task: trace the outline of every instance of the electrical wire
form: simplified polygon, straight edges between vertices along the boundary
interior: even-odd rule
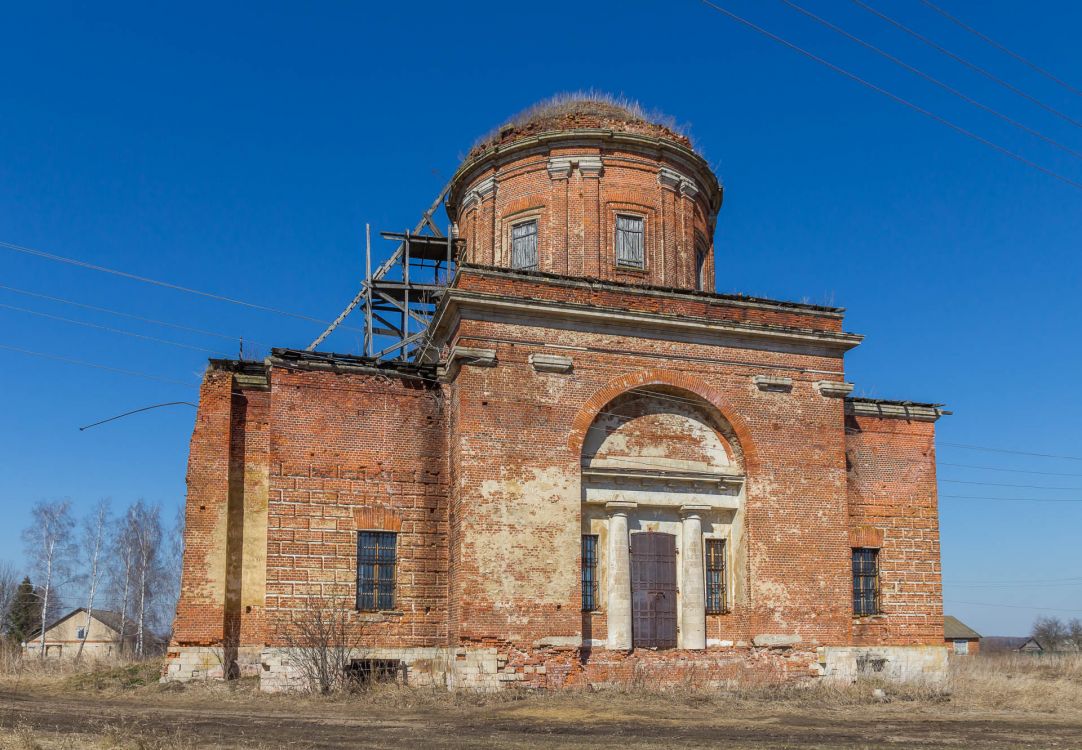
[[[261,346],[267,345],[249,338],[229,335],[160,320],[145,317],[108,308],[92,305],[54,296],[26,290],[0,284],[0,289],[23,295],[60,303],[148,323],[213,337],[224,339],[236,342],[241,340]]]
[[[990,452],[1056,459],[1078,461],[1082,461],[1082,457],[1062,454],[1051,454],[1013,450],[969,444],[955,443],[951,442],[941,441],[940,445],[965,449]]]
[[[941,477],[940,482],[960,484],[990,486],[1016,488],[1063,491],[1082,491],[1082,487],[1054,487],[1039,485],[1016,484],[1010,483],[997,483],[950,479],[942,479]]]
[[[850,33],[790,0],[779,0],[779,1],[841,35],[861,45],[914,74],[928,81],[969,104],[991,114],[1014,127],[1047,143],[1081,160],[1082,153],[1060,142],[969,96],[956,88],[909,64],[880,48]]]
[[[0,247],[29,255],[114,275],[136,281],[242,306],[324,325],[330,322],[309,315],[297,313],[191,288],[122,271],[46,252],[0,240]],[[343,326],[339,327],[357,331],[362,329]]]
[[[1013,502],[1063,503],[1077,503],[1082,502],[1082,498],[1052,499],[1047,498],[1001,497],[969,496],[947,494],[940,494],[939,497],[952,499],[990,501]]]
[[[953,605],[960,604],[967,605],[997,607],[1005,608],[1035,610],[1043,610],[1065,612],[1082,612],[1082,609],[1076,609],[1036,606],[1032,605],[1013,605],[1000,603],[975,602],[956,600],[951,600],[943,602]]]
[[[1063,477],[1082,477],[1082,473],[1071,473],[1025,470],[1009,468],[954,463],[942,462],[937,461],[937,466],[943,466],[1001,472]]]
[[[853,3],[938,51],[1006,89],[1027,100],[1063,120],[1077,127],[1082,128],[1082,123],[1052,106],[1029,94],[974,63],[952,52],[929,38],[910,28],[893,18],[859,0],[849,0]]]
[[[160,343],[205,353],[216,354],[224,356],[229,356],[222,352],[171,340],[154,337],[134,332],[67,318],[16,306],[0,303],[0,308],[16,311],[48,319],[86,327],[111,333],[128,336],[156,343]]]
[[[199,409],[196,403],[185,401],[174,401],[170,402],[160,403],[128,411],[78,428],[80,432],[101,425],[135,414],[159,408],[177,405],[187,405]]]
[[[62,362],[136,377],[188,387],[195,388],[197,384],[145,373],[113,367],[57,355],[25,349],[4,344],[0,344],[0,349]]]
[[[710,0],[701,0],[702,3],[753,30],[825,66],[833,71],[917,112],[1020,163],[1082,191],[1082,183],[1039,164],[1007,148],[993,142],[959,125],[873,83],[789,41],[718,5]]]
[[[920,0],[923,4],[968,32],[984,41],[988,44],[1013,58],[1076,95],[1082,96],[1081,91],[1043,68],[972,27],[928,0]]]

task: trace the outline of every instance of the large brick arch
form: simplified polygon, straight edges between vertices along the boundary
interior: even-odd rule
[[[700,379],[689,374],[660,369],[649,369],[617,377],[607,383],[586,401],[573,419],[568,439],[568,449],[576,456],[580,454],[588,431],[596,418],[609,402],[624,393],[639,388],[658,385],[670,387],[685,391],[702,399],[714,407],[733,429],[743,454],[745,472],[751,473],[758,465],[757,453],[746,423],[739,417],[725,409],[724,400],[717,390]]]

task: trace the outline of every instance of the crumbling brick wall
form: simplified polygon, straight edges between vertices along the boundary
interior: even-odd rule
[[[445,427],[439,388],[430,382],[371,373],[334,373],[272,368],[272,425],[267,580],[268,644],[284,646],[291,618],[310,608],[340,607],[351,612],[355,607],[358,528],[397,531],[397,592],[394,612],[351,614],[357,632],[365,645],[416,646],[445,645],[447,634],[447,570],[448,566]]]
[[[846,443],[851,545],[879,549],[881,615],[852,620],[853,643],[871,645],[943,644],[942,590],[933,422],[884,417],[850,415],[846,419]]]

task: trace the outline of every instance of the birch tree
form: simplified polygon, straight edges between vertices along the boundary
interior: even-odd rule
[[[81,658],[90,629],[98,588],[103,576],[102,554],[106,541],[106,536],[110,513],[109,499],[101,499],[97,504],[91,514],[83,520],[81,556],[83,555],[85,575],[84,579],[86,587],[85,622],[77,652],[76,659]]]
[[[148,617],[152,612],[153,603],[160,590],[161,578],[161,559],[162,531],[159,505],[150,506],[141,499],[129,510],[133,546],[135,557],[134,595],[133,600],[136,631],[136,653],[141,657],[146,654]]]
[[[7,623],[9,615],[16,598],[20,583],[19,577],[13,565],[3,561],[0,565],[0,623]]]
[[[23,537],[27,555],[39,581],[42,600],[42,619],[40,629],[40,658],[45,656],[45,636],[47,624],[58,607],[58,590],[69,580],[73,555],[72,537],[74,525],[69,500],[40,501],[31,508],[31,525],[23,531]]]
[[[124,651],[128,645],[127,637],[129,630],[133,585],[135,575],[136,559],[133,508],[129,508],[114,527],[111,542],[111,555],[110,586],[113,600],[118,606],[120,617],[120,650]]]

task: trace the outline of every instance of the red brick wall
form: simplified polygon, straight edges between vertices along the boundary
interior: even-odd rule
[[[942,593],[933,422],[861,416],[849,416],[846,420],[846,451],[848,466],[849,513],[854,546],[879,547],[881,616],[854,619],[852,625],[853,641],[859,645],[941,644],[943,640]]]
[[[180,596],[172,639],[179,645],[218,645],[227,633],[232,641],[257,642],[263,641],[262,596],[258,574],[252,579],[252,555],[257,563],[263,552],[251,546],[263,543],[258,534],[245,539],[245,517],[261,513],[265,508],[265,474],[267,466],[267,412],[270,394],[258,388],[237,388],[232,369],[212,366],[207,371],[201,389],[200,405],[190,446],[187,486],[185,545]],[[245,574],[247,556],[249,574]]]
[[[382,528],[398,532],[396,607],[394,613],[356,613],[352,621],[367,645],[410,646],[444,645],[447,635],[447,574],[448,570],[445,425],[438,388],[429,383],[370,374],[337,374],[319,371],[300,372],[278,367],[272,370],[272,419],[270,497],[267,568],[268,643],[283,646],[283,632],[294,614],[303,609],[335,606],[353,610],[356,591],[357,528]]]
[[[577,635],[583,628],[578,581],[581,498],[577,477],[580,455],[567,442],[581,411],[602,409],[595,396],[653,382],[673,384],[685,395],[705,392],[730,423],[742,425],[741,448],[756,459],[748,462],[745,577],[749,597],[729,614],[709,617],[707,638],[746,642],[761,633],[798,635],[805,643],[845,643],[850,634],[850,562],[842,400],[821,396],[813,384],[827,371],[841,373],[841,358],[669,342],[607,333],[533,328],[527,325],[463,320],[455,334],[462,345],[497,349],[498,367],[464,367],[450,387],[449,401],[459,420],[450,437],[460,474],[451,494],[456,572],[452,595],[462,613],[457,622],[462,638],[482,641],[505,638],[527,644],[538,638]],[[543,282],[479,279],[462,274],[461,285],[490,284],[503,295],[540,296]],[[572,374],[535,373],[527,360],[533,351],[569,355],[575,360]],[[756,374],[787,374],[795,380],[791,393],[762,392],[751,381]],[[506,578],[499,587],[488,584],[486,572],[502,562]],[[603,638],[603,621],[585,623],[594,638]],[[656,354],[701,358],[675,365]],[[643,301],[628,292],[623,305],[631,308]],[[492,543],[500,546],[500,556],[493,559]],[[594,348],[580,352],[554,346]]]
[[[693,170],[654,152],[651,156],[616,145],[568,145],[557,140],[541,152],[533,149],[496,166],[478,167],[456,187],[457,198],[482,181],[495,176],[497,190],[452,213],[460,237],[467,239],[468,262],[510,268],[510,225],[529,218],[538,220],[538,250],[540,271],[694,290],[701,286],[696,266],[696,242],[700,242],[708,249],[702,275],[703,289],[714,290],[714,276],[712,195],[710,185],[699,183],[696,191],[661,185],[657,176],[662,168],[677,170],[691,180]],[[615,261],[614,218],[618,212],[644,217],[644,269],[617,268]],[[598,177],[575,167],[567,177],[552,177],[548,171],[549,157],[599,157],[605,166]]]

